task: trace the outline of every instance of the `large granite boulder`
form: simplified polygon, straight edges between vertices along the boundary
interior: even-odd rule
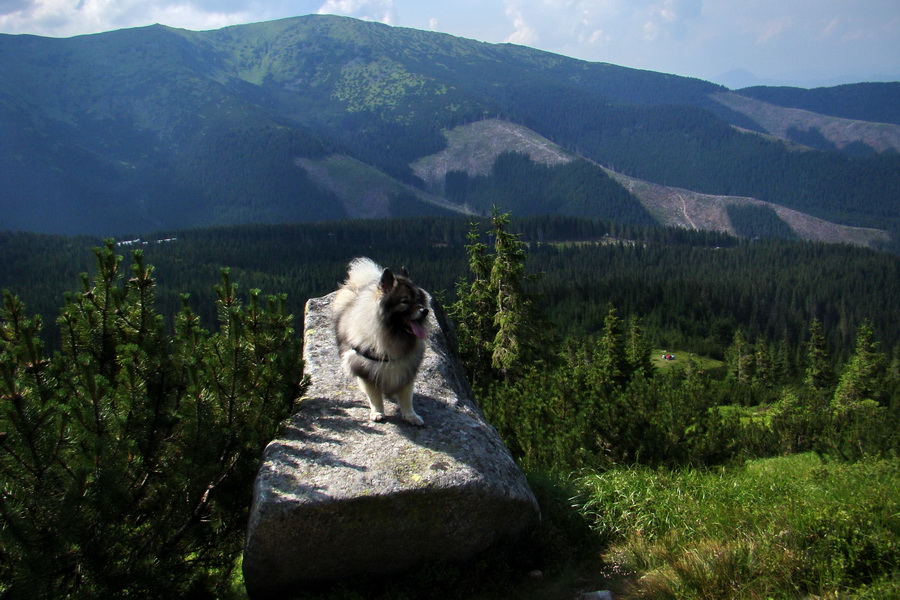
[[[461,561],[474,557],[498,541],[513,539],[538,520],[538,505],[523,475],[498,436],[473,401],[461,368],[448,349],[447,339],[431,311],[432,330],[422,367],[416,380],[415,409],[426,422],[423,428],[403,422],[397,404],[387,401],[385,422],[370,423],[367,398],[341,370],[330,312],[332,294],[306,303],[304,356],[312,384],[297,412],[284,423],[281,435],[267,446],[255,484],[243,565],[246,586],[251,598],[286,597],[308,585],[363,575],[378,575],[406,570],[431,560]]]

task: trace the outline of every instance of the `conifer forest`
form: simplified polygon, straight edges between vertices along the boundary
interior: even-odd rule
[[[0,455],[1,582],[6,597],[243,597],[237,565],[256,460],[305,388],[298,330],[305,300],[334,290],[352,256],[368,255],[385,265],[406,267],[454,323],[455,342],[482,408],[532,482],[546,517],[525,550],[502,554],[479,568],[439,571],[458,597],[554,597],[545,590],[524,590],[514,571],[536,561],[562,578],[574,571],[630,597],[887,597],[898,590],[897,497],[898,470],[900,262],[895,255],[857,248],[778,239],[751,241],[718,234],[560,217],[513,218],[496,210],[490,219],[431,218],[231,227],[161,233],[144,239],[105,240],[0,232],[2,308]],[[792,523],[771,523],[752,511],[799,500],[820,482],[865,478],[878,478],[850,507],[841,495],[821,499],[834,521],[818,521],[799,507]],[[681,527],[738,510],[759,521],[759,539],[736,529],[686,532]],[[717,497],[738,478],[752,490],[760,486],[759,469],[781,474],[797,470],[782,490],[735,500]],[[679,508],[697,493],[709,498],[712,515],[678,514],[670,524],[632,521]],[[706,576],[740,567],[735,585],[696,580],[678,570],[690,558],[707,561]],[[778,546],[764,540],[778,526],[793,536]],[[379,598],[402,597],[396,587],[383,583]],[[344,588],[312,597],[357,597]],[[683,490],[684,498],[662,498],[662,490]],[[428,597],[424,580],[411,597]],[[584,567],[584,555],[603,556]],[[486,586],[487,571],[502,572]]]

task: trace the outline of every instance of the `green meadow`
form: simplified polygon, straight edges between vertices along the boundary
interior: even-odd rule
[[[896,598],[900,593],[900,460],[868,458],[852,463],[830,461],[811,453],[753,460],[732,468],[666,470],[636,467],[586,475],[577,482],[585,498],[579,509],[597,535],[607,543],[603,556],[606,570],[624,597],[661,599]]]

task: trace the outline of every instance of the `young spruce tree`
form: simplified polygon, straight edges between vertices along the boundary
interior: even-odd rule
[[[480,235],[476,224],[468,235],[470,243],[467,249],[472,281],[461,280],[457,285],[458,300],[449,310],[455,321],[459,351],[475,387],[484,387],[497,380],[509,380],[517,376],[542,355],[542,336],[525,285],[529,278],[525,273],[524,265],[527,255],[524,242],[508,231],[509,215],[500,213],[495,206],[491,222],[491,235],[494,241],[493,254],[489,254],[487,245],[479,241]]]

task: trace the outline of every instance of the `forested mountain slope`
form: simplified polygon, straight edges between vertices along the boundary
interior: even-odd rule
[[[737,328],[752,338],[763,336],[774,343],[788,340],[793,347],[806,336],[811,319],[818,319],[829,333],[829,344],[838,357],[851,351],[855,329],[864,320],[871,322],[888,352],[900,344],[900,257],[857,247],[786,240],[742,241],[722,233],[630,225],[568,217],[538,216],[513,220],[510,228],[529,244],[527,271],[544,273],[530,285],[551,323],[545,324],[553,335],[590,336],[599,333],[610,302],[624,315],[642,316],[649,336],[660,345],[721,355]],[[485,230],[483,218],[417,218],[220,227],[155,234],[133,243],[126,239],[115,250],[127,258],[137,248],[156,269],[158,303],[163,313],[172,318],[182,306],[181,292],[190,292],[189,303],[209,327],[216,322],[214,286],[220,283],[220,268],[229,268],[242,293],[257,287],[268,293],[288,293],[287,309],[299,318],[307,299],[332,292],[346,275],[346,265],[354,256],[371,256],[387,267],[407,266],[415,281],[447,304],[453,301],[456,282],[466,273],[465,243],[473,219]],[[45,328],[52,333],[63,293],[79,289],[79,272],[95,270],[91,248],[100,245],[100,239],[0,232],[0,288],[19,294],[30,312],[45,315]]]
[[[785,107],[802,109],[830,116],[881,123],[892,123],[900,126],[900,105],[897,101],[897,97],[900,92],[900,82],[871,82],[867,83],[841,85],[833,87],[809,89],[786,87],[757,86],[736,90],[740,95],[753,98]]]
[[[713,99],[726,89],[700,80],[577,60],[510,44],[488,44],[446,35],[338,17],[316,15],[200,32],[156,26],[64,39],[0,35],[0,187],[4,209],[0,229],[50,232],[108,234],[233,223],[311,221],[351,217],[427,214],[459,209],[458,182],[425,182],[411,165],[448,148],[445,130],[495,117],[531,130],[569,153],[635,178],[705,194],[750,197],[845,225],[886,228],[895,240],[900,221],[900,154],[866,145],[866,138],[848,141],[851,153],[805,149],[756,133],[767,127]],[[561,191],[519,199],[515,210],[527,214],[583,214],[647,225],[655,217],[622,187],[576,163],[550,173],[504,157],[500,172],[474,183],[481,198],[472,208],[483,209],[490,195],[504,202],[549,183]],[[368,181],[377,181],[374,196],[350,199]],[[597,212],[597,197],[604,197],[614,209]]]
[[[780,138],[824,150],[838,150],[866,155],[875,152],[900,152],[900,125],[889,123],[880,123],[822,115],[805,109],[781,107],[770,103],[732,93],[716,93],[713,98],[724,105],[751,118],[768,133]]]
[[[481,211],[495,204],[518,215],[526,215],[560,195],[559,202],[545,210],[554,213],[638,222],[641,211],[660,224],[696,230],[723,231],[737,236],[794,238],[824,242],[875,245],[889,242],[889,235],[881,229],[852,227],[831,223],[788,208],[751,198],[708,194],[646,182],[585,161],[530,130],[511,122],[489,119],[460,126],[445,132],[447,147],[439,153],[420,158],[411,165],[415,174],[425,182],[428,190],[447,197],[462,209]],[[586,194],[586,189],[597,193],[578,202],[572,201]],[[528,182],[518,190],[513,181]],[[517,191],[506,197],[501,188]],[[629,193],[631,198],[623,195],[617,185]],[[523,155],[516,159],[512,153]]]

